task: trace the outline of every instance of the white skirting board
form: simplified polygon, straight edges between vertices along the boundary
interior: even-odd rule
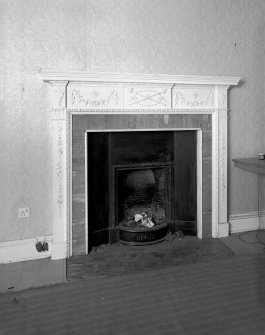
[[[0,243],[0,264],[2,264],[18,262],[45,258],[52,257],[52,259],[61,259],[66,258],[65,243],[58,244],[53,242],[53,236],[40,237],[20,240],[9,241]],[[265,213],[260,214],[256,211],[254,212],[236,213],[232,213],[229,217],[229,221],[230,233],[235,233],[260,229],[265,229]],[[37,241],[44,241],[45,239],[48,243],[48,251],[38,252],[35,246]],[[227,226],[222,224],[222,227],[226,230]],[[54,247],[54,251],[52,256],[52,246]],[[221,233],[218,237],[222,237]]]
[[[10,241],[0,243],[0,264],[2,264],[32,260],[44,258],[51,257],[52,253],[52,244],[53,236],[39,237],[27,239]],[[46,240],[48,244],[48,251],[44,251],[38,252],[35,245],[37,241],[42,241]]]
[[[229,216],[230,232],[231,233],[236,233],[261,229],[265,229],[265,214],[264,212],[260,213],[259,214],[257,210],[253,212],[238,213],[234,213]]]

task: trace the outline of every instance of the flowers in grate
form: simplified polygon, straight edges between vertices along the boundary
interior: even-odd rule
[[[157,225],[161,224],[166,223],[166,218],[152,214],[151,212],[141,210],[133,213],[132,212],[130,218],[121,222],[120,225],[124,227],[131,228],[151,228]]]
[[[136,213],[134,216],[134,218],[135,222],[144,226],[150,228],[154,226],[154,222],[152,221],[152,217],[150,216],[145,212],[140,212],[142,213]]]

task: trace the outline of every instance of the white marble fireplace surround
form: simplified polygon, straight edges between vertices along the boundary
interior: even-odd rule
[[[227,219],[227,95],[229,86],[238,85],[240,78],[236,77],[194,76],[166,75],[97,73],[77,72],[62,73],[49,72],[41,72],[41,79],[51,85],[51,110],[53,157],[53,220],[52,259],[62,259],[72,255],[72,228],[71,215],[72,193],[71,138],[72,116],[76,114],[93,115],[145,114],[164,115],[165,122],[170,114],[193,115],[211,114],[212,124],[212,237],[216,238],[228,236],[229,226]],[[197,131],[197,225],[198,237],[202,238],[202,187],[202,160],[201,129],[191,129]]]

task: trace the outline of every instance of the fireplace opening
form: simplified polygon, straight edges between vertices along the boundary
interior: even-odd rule
[[[127,131],[119,132],[114,132],[87,132],[87,206],[88,240],[89,251],[93,246],[109,243],[114,243],[125,238],[123,233],[124,227],[150,229],[149,233],[144,238],[148,242],[153,243],[154,238],[160,240],[168,230],[173,232],[181,229],[185,234],[196,235],[197,231],[196,206],[197,202],[196,195],[196,131]],[[163,229],[160,233],[155,231],[160,224]]]
[[[123,244],[136,245],[143,245],[157,243],[161,241],[166,235],[168,227],[168,220],[171,216],[170,212],[171,196],[170,188],[171,186],[171,163],[162,165],[157,163],[152,165],[146,164],[114,167],[115,173],[115,196],[116,222],[120,229],[120,240]]]
[[[114,167],[116,179],[115,185],[116,187],[115,192],[116,196],[114,205],[116,210],[116,225],[118,225],[122,222],[130,221],[137,213],[144,212],[152,213],[154,217],[159,217],[163,218],[170,217],[169,211],[170,195],[169,191],[171,183],[171,167],[169,164],[164,166],[160,165],[153,165],[149,166],[148,164],[145,166],[135,166],[123,167],[125,166]]]

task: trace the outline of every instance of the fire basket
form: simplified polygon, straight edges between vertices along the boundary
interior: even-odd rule
[[[124,244],[131,245],[146,245],[158,243],[164,240],[168,230],[168,225],[166,221],[156,223],[155,220],[151,221],[143,211],[142,214],[135,214],[135,221],[125,222],[121,222],[119,226],[120,230],[120,242]]]
[[[120,227],[120,242],[124,244],[131,245],[148,245],[158,243],[164,240],[167,233],[168,225],[166,223],[150,228],[141,228],[143,229]]]

